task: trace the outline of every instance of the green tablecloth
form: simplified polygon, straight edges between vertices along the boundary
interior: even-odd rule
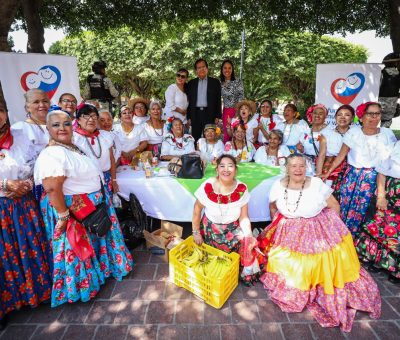
[[[239,163],[238,168],[237,179],[245,183],[250,191],[259,184],[266,179],[276,176],[280,174],[280,169],[276,167],[272,167],[263,165],[256,163]],[[181,185],[185,188],[191,193],[194,194],[201,184],[207,179],[214,176],[216,174],[214,165],[209,164],[206,169],[205,176],[201,179],[188,179],[176,178]]]

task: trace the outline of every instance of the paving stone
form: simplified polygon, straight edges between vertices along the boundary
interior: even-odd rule
[[[281,311],[281,309],[274,303],[270,300],[257,300],[257,302],[259,313],[261,320],[261,322],[265,323],[268,322],[287,322],[288,320],[287,314]]]
[[[251,328],[253,335],[253,339],[257,339],[279,340],[284,339],[281,330],[280,325],[277,323],[264,323],[260,324],[256,324],[251,326]]]
[[[49,339],[54,340],[61,339],[67,327],[66,325],[61,324],[58,322],[54,322],[50,324],[43,326],[38,326],[38,327],[33,335],[30,339],[31,340],[36,340]]]
[[[59,322],[67,324],[72,323],[84,323],[90,310],[92,307],[94,302],[93,301],[89,301],[85,303],[83,302],[78,302],[71,304],[65,304],[62,312],[59,318]]]
[[[8,340],[18,340],[29,339],[36,329],[37,325],[9,325],[2,334],[1,339]]]
[[[29,318],[28,323],[50,323],[58,319],[58,318],[62,312],[64,307],[64,305],[59,306],[55,308],[51,308],[50,304],[45,304],[47,305],[41,305],[34,309],[34,312],[31,313],[31,317]]]
[[[252,337],[251,331],[249,326],[247,325],[221,325],[221,339],[224,340],[238,340],[251,339]]]
[[[205,303],[200,301],[178,301],[176,307],[176,315],[175,322],[178,324],[184,323],[185,324],[191,324],[204,323],[204,317]]]
[[[20,310],[16,310],[8,314],[8,323],[11,324],[21,324],[26,323],[31,316],[32,312],[33,314],[35,310],[34,308],[26,307],[25,307]],[[1,335],[1,331],[0,333]]]
[[[111,278],[109,278],[103,286],[101,286],[100,290],[96,296],[96,300],[103,299],[110,299],[115,286],[117,282],[115,279]]]
[[[132,254],[133,259],[136,265],[137,264],[144,264],[148,263],[151,256],[151,253],[146,250],[142,250],[140,251],[133,251]],[[133,270],[134,272],[135,268],[135,266]]]
[[[122,301],[120,307],[119,305],[119,310],[114,320],[114,324],[144,324],[145,315],[149,304],[147,301],[137,300],[133,301]]]
[[[385,287],[385,288],[391,292],[393,296],[400,296],[400,284],[394,284],[388,281],[386,277],[385,277],[381,279],[376,280],[381,282]]]
[[[175,301],[150,301],[145,320],[145,324],[169,324],[173,323],[174,319],[175,311]]]
[[[395,322],[387,321],[371,321],[369,323],[372,328],[377,335],[378,335],[381,340],[397,340],[399,337],[400,328],[397,326]]]
[[[286,340],[292,340],[290,339],[296,340],[300,339],[302,340],[313,339],[313,337],[310,329],[308,324],[302,324],[285,323],[281,324],[282,331]]]
[[[316,322],[312,315],[306,307],[302,312],[298,313],[283,313],[286,314],[290,322]]]
[[[254,323],[259,323],[260,321],[257,305],[254,301],[247,301],[230,301],[230,305],[232,313],[232,319],[234,324],[243,323],[247,324]]]
[[[138,294],[137,298],[143,300],[162,300],[164,297],[165,284],[164,282],[154,281],[142,281],[140,290]]]
[[[249,287],[242,286],[243,299],[269,299],[267,292],[263,287],[261,283],[257,283],[253,286]]]
[[[381,315],[379,320],[387,320],[400,319],[400,317],[394,310],[385,300],[386,299],[382,299],[382,304]],[[360,312],[358,311],[356,315],[356,320],[372,320],[369,316],[369,314],[365,312]]]
[[[109,326],[99,326],[97,329],[94,339],[105,340],[110,340],[125,339],[128,330],[128,326],[120,326],[113,325]]]
[[[132,326],[128,328],[127,339],[148,340],[152,340],[156,339],[157,335],[157,326]]]
[[[189,329],[189,336],[190,340],[219,340],[220,338],[220,327],[218,326],[190,326]]]
[[[89,313],[85,323],[88,324],[112,324],[117,314],[118,314],[121,302],[117,301],[113,302],[105,301],[95,301],[92,308]]]
[[[141,284],[142,282],[141,281],[131,280],[124,280],[120,282],[117,282],[113,291],[111,298],[111,300],[132,300],[136,298],[140,289]]]
[[[194,294],[183,288],[179,287],[172,283],[168,282],[166,282],[165,297],[166,300],[187,300],[194,299]]]
[[[93,336],[96,330],[97,325],[69,325],[67,330],[64,335],[63,340],[67,340],[80,339],[84,340],[87,339],[92,339]]]
[[[216,309],[213,307],[205,304],[204,319],[205,324],[231,324],[232,322],[232,315],[231,310],[230,303],[225,303],[225,305],[220,309]]]
[[[161,263],[160,262],[157,266],[157,270],[155,276],[155,280],[165,281],[169,280],[169,264]]]
[[[317,339],[332,340],[341,339],[345,339],[345,337],[341,331],[339,327],[334,327],[326,328],[322,327],[318,324],[313,324],[311,325],[310,326],[312,331],[314,335]]]
[[[168,339],[174,340],[178,340],[176,339],[182,340],[189,339],[188,330],[188,326],[178,325],[173,325],[169,326],[164,326],[159,328],[158,333],[158,338],[164,340],[170,340]]]
[[[399,316],[398,319],[400,319],[400,297],[386,297],[385,299],[397,312]]]
[[[243,297],[242,285],[239,283],[238,285],[229,298],[228,301],[239,300],[243,300],[244,296]],[[247,287],[244,287],[244,289],[247,289]]]
[[[165,264],[166,262],[165,257],[161,255],[159,255],[151,254],[150,256],[149,263],[163,263]]]
[[[376,339],[376,337],[372,330],[372,329],[368,322],[364,321],[360,321],[358,322],[354,322],[353,325],[352,329],[350,333],[347,333],[347,338],[351,340],[360,340],[358,339],[367,340],[371,340]]]
[[[139,280],[152,280],[154,279],[154,275],[157,268],[157,264],[137,264],[132,271],[129,276],[130,279]]]

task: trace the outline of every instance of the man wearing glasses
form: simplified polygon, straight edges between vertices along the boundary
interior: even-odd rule
[[[187,92],[189,104],[188,109],[187,118],[191,120],[192,134],[196,141],[200,138],[206,124],[218,124],[221,117],[221,86],[219,80],[208,76],[208,65],[206,60],[202,59],[198,59],[195,63],[195,70],[198,77],[188,82],[187,88]]]

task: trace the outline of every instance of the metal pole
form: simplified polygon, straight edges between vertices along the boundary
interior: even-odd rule
[[[242,35],[242,40],[241,53],[240,70],[240,79],[242,79],[243,69],[244,58],[245,44],[245,37],[246,39],[245,32],[245,28],[243,28]]]

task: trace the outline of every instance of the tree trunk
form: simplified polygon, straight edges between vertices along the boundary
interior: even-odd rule
[[[396,53],[400,53],[400,0],[389,0],[390,12],[390,35],[394,52]]]
[[[41,5],[42,5],[42,0],[24,0],[22,3],[23,16],[24,16],[26,22],[28,38],[27,47],[27,52],[38,53],[46,53],[44,47],[44,28],[39,14]]]
[[[20,5],[21,1],[11,0],[0,0],[0,11],[1,15],[0,24],[0,51],[11,51],[10,47],[8,44],[8,34],[18,9]]]

